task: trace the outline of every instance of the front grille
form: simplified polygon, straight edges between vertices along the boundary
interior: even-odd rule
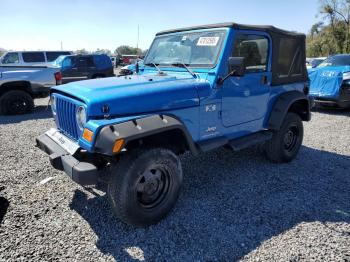
[[[60,96],[56,96],[56,107],[57,117],[56,119],[58,128],[66,135],[75,140],[79,139],[80,132],[78,132],[78,128],[76,120],[76,110],[78,106],[78,105],[72,102],[67,99],[61,98]]]

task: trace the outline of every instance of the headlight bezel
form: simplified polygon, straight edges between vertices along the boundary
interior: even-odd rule
[[[87,121],[87,117],[86,108],[84,106],[80,105],[76,110],[76,117],[77,125],[80,131],[83,131],[85,125]]]

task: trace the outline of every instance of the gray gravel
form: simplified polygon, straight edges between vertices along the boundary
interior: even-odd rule
[[[73,183],[62,173],[51,169],[46,155],[34,147],[34,138],[54,125],[50,112],[46,110],[47,99],[36,100],[37,107],[35,114],[10,117],[0,116],[0,219],[5,212],[0,228],[0,261],[138,261],[232,261],[240,259],[250,261],[350,261],[350,112],[333,110],[314,112],[312,122],[305,124],[305,136],[304,145],[297,159],[290,164],[276,165],[265,160],[255,148],[236,153],[221,149],[204,154],[197,158],[187,155],[182,158],[184,170],[184,183],[182,193],[174,211],[162,222],[147,229],[136,229],[121,223],[112,214],[105,195],[97,190],[87,190]],[[54,178],[43,184],[39,182],[50,177]]]

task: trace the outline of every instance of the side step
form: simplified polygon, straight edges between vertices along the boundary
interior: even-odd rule
[[[260,144],[271,139],[273,134],[272,131],[266,130],[267,131],[263,131],[255,133],[250,135],[235,139],[229,141],[229,145],[231,146],[234,151],[238,151],[255,145]]]

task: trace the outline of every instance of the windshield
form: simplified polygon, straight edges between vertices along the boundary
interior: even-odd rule
[[[338,56],[333,56],[328,58],[319,65],[318,67],[336,66],[350,66],[350,55],[336,55]]]
[[[53,65],[58,67],[62,67],[62,62],[66,56],[64,55],[59,56],[54,62],[52,62]]]
[[[214,67],[216,63],[222,44],[225,35],[225,31],[221,30],[218,31],[186,32],[180,34],[156,37],[145,59],[144,64],[169,65],[177,63],[182,63],[192,67]]]

